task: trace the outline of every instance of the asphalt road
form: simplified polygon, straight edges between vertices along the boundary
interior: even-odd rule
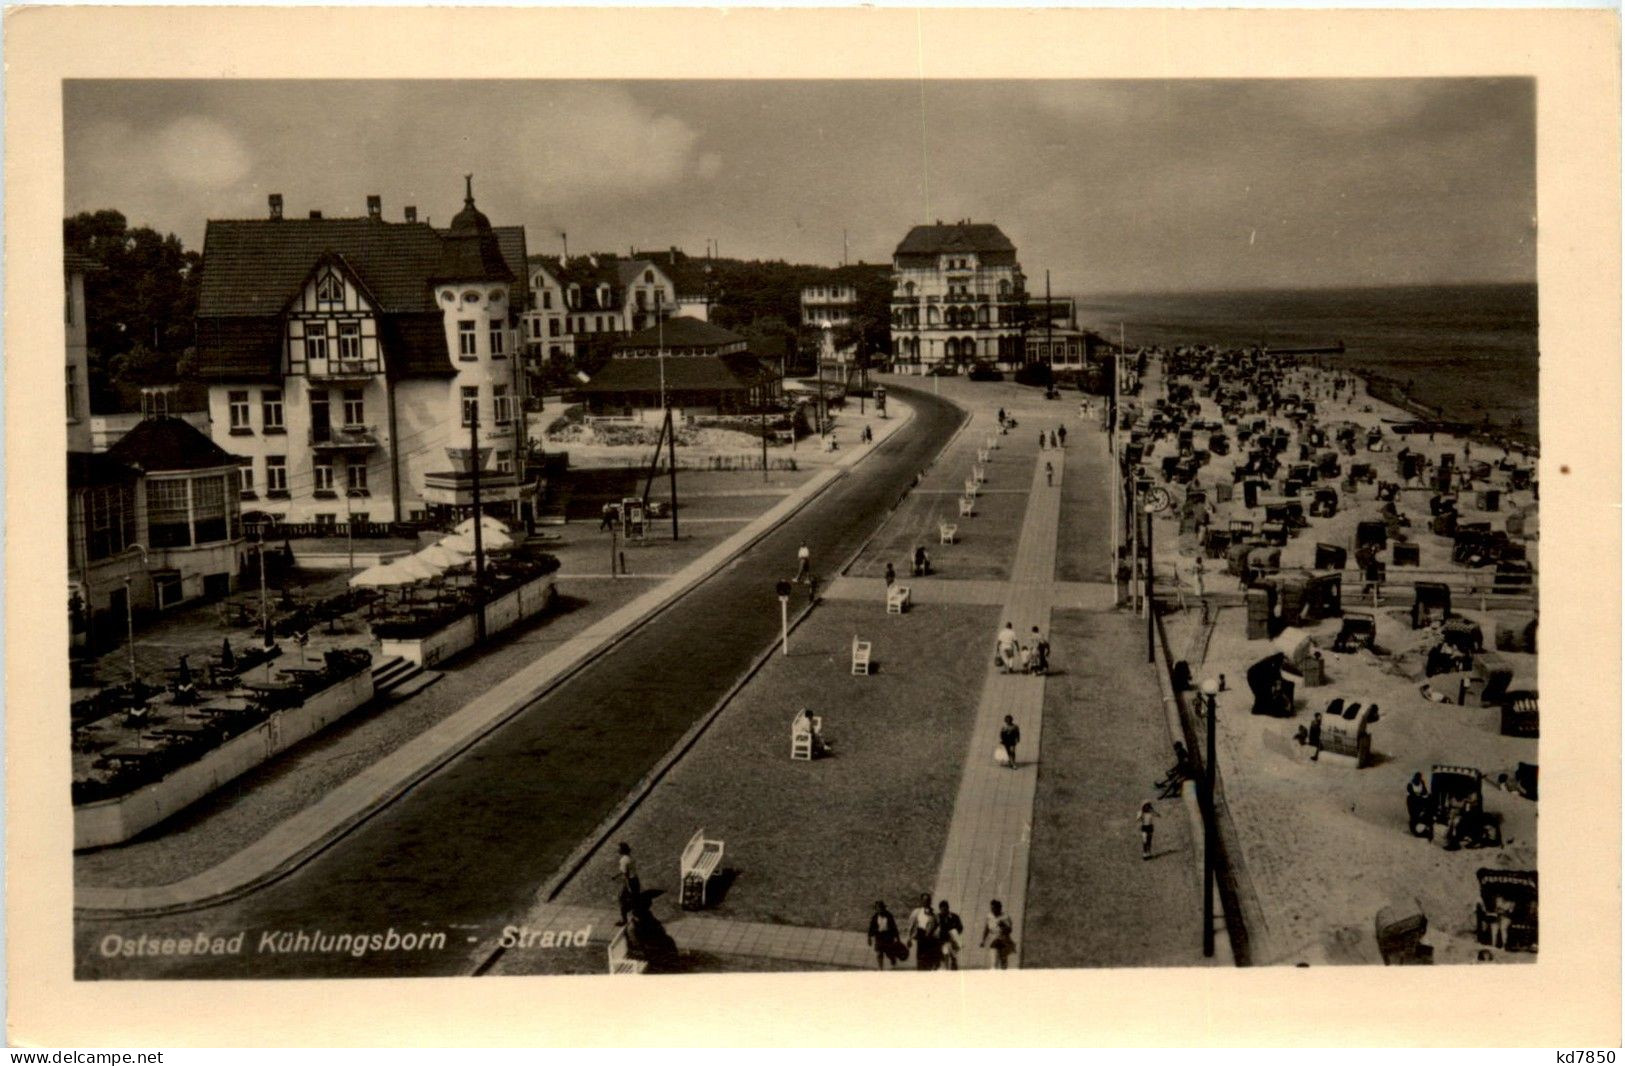
[[[288,876],[242,898],[187,913],[150,918],[77,919],[75,976],[81,979],[284,978],[327,976],[443,976],[470,972],[477,947],[525,909],[539,887],[663,754],[739,679],[779,633],[779,611],[773,584],[794,574],[798,544],[805,540],[822,584],[876,530],[915,475],[934,459],[965,417],[959,409],[924,392],[899,389],[916,409],[913,421],[796,515],[586,668]],[[445,936],[410,952],[362,943],[360,950],[298,950],[297,935],[388,934]],[[646,883],[676,882],[676,856],[643,856]],[[164,949],[146,934],[225,948],[224,954],[147,953]],[[605,878],[605,906],[614,905],[614,885]]]

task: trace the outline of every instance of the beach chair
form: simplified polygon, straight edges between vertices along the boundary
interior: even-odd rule
[[[939,522],[939,543],[944,544],[952,544],[956,542],[957,536],[957,523]]]
[[[959,515],[963,517],[973,516],[974,512],[974,499],[967,496],[962,496],[959,501]]]
[[[814,756],[813,733],[800,727],[804,717],[799,712],[792,720],[792,736],[791,759],[811,761]],[[821,716],[813,716],[813,731],[821,731]]]
[[[978,495],[977,480],[972,476],[968,476],[965,480],[965,495],[973,498]]]
[[[986,463],[989,459],[990,452],[988,448],[984,447],[977,450],[977,459],[979,463]]]
[[[985,468],[980,465],[973,466],[972,477],[977,484],[985,483],[986,477]]]
[[[851,669],[852,674],[856,676],[867,676],[870,672],[872,643],[868,641],[862,641],[855,635],[852,644]]]

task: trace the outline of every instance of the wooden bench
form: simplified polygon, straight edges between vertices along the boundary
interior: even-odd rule
[[[952,544],[956,542],[957,534],[957,523],[940,522],[939,525],[939,543],[944,544]]]
[[[973,498],[968,496],[962,496],[959,501],[959,515],[965,517],[973,516],[975,502]]]
[[[799,711],[792,720],[792,738],[791,759],[811,761],[814,756],[813,745],[813,732],[821,732],[821,716],[812,716],[813,730],[810,732],[800,727],[804,717]]]
[[[608,971],[609,975],[642,974],[647,968],[647,961],[631,958],[628,953],[628,943],[626,926],[618,927],[607,948]]]
[[[690,910],[699,909],[707,905],[707,890],[710,880],[715,876],[724,853],[724,841],[705,838],[703,827],[692,836],[680,857],[680,868],[681,900],[683,908]]]
[[[888,590],[886,599],[887,613],[892,614],[904,614],[911,603],[911,589],[907,586],[894,585]]]
[[[870,672],[870,661],[872,646],[871,642],[861,640],[855,635],[852,646],[851,671],[853,675],[867,676]]]

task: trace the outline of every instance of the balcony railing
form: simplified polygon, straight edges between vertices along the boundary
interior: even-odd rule
[[[326,380],[363,379],[382,372],[377,360],[361,359],[330,359],[322,363],[307,363],[309,377]]]
[[[347,425],[323,429],[312,426],[309,435],[309,440],[312,447],[321,450],[361,450],[375,448],[380,444],[374,427],[363,425]]]

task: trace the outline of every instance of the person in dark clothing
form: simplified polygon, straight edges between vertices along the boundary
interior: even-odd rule
[[[1044,431],[1040,430],[1038,434],[1038,442],[1040,450],[1043,450],[1046,446],[1047,437]]]
[[[936,934],[937,918],[931,906],[930,894],[922,894],[919,906],[910,915],[908,935],[913,942],[917,970],[936,970],[939,960],[938,943]]]
[[[894,968],[898,960],[899,931],[895,919],[883,901],[876,901],[875,908],[868,927],[867,940],[877,955],[877,969],[885,969],[888,960]]]
[[[999,734],[999,741],[1007,755],[1007,766],[1013,770],[1016,766],[1016,748],[1020,738],[1020,729],[1013,721],[1013,716],[1006,715]]]
[[[602,509],[601,516],[600,531],[609,531],[618,523],[618,510],[613,503],[606,503]]]
[[[1189,754],[1183,743],[1175,741],[1173,746],[1176,762],[1159,781],[1155,782],[1155,786],[1161,790],[1160,798],[1171,799],[1179,795],[1183,781],[1194,776]]]
[[[1314,749],[1314,753],[1311,757],[1311,761],[1317,761],[1321,750],[1322,724],[1322,716],[1318,711],[1313,717],[1308,730],[1308,745]]]
[[[958,955],[962,945],[964,928],[960,917],[951,911],[948,900],[941,900],[937,917],[937,938],[941,969],[958,970]]]
[[[1064,447],[1066,442],[1067,432],[1064,425],[1058,428],[1057,431],[1060,446]]]
[[[640,905],[642,896],[640,880],[629,844],[622,842],[618,846],[619,855],[615,877],[620,882],[619,901],[621,917],[619,924],[625,924],[629,915]]]
[[[892,564],[888,562],[886,565],[884,577],[886,587],[888,590],[894,585],[896,576],[894,568]]]

